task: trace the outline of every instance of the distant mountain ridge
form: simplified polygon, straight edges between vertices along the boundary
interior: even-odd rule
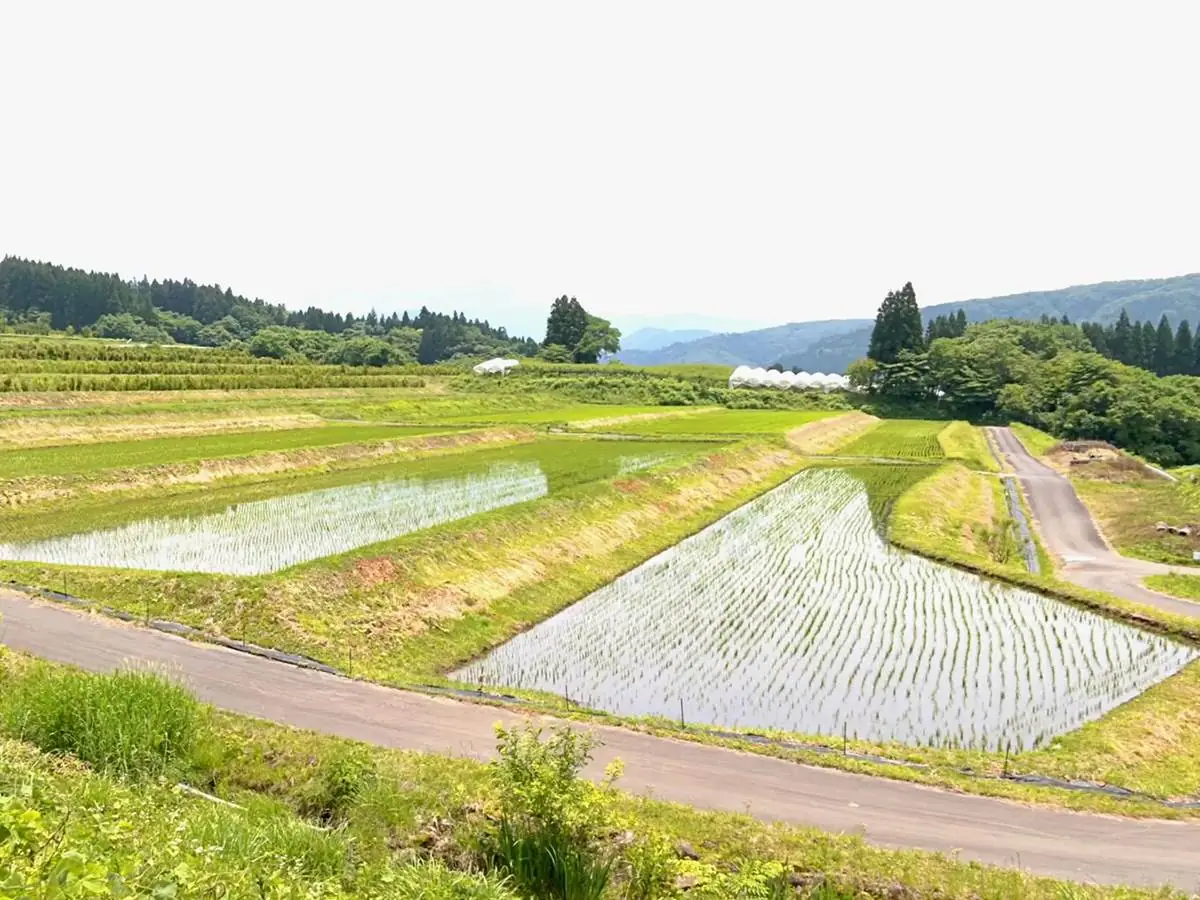
[[[851,319],[796,323],[744,332],[717,334],[695,340],[675,343],[656,350],[623,349],[618,356],[623,362],[638,365],[653,365],[671,363],[714,363],[732,365],[766,365],[779,360],[782,355],[805,349],[824,339],[871,325],[872,319]]]
[[[1123,308],[1131,318],[1156,321],[1165,314],[1175,326],[1183,318],[1195,325],[1200,322],[1200,272],[1171,278],[1116,281],[933,305],[922,309],[923,320],[963,309],[969,322],[977,322],[995,318],[1039,319],[1043,314],[1058,317],[1065,315],[1073,322],[1090,321],[1106,324],[1116,321]],[[843,373],[850,363],[865,355],[874,321],[867,318],[795,323],[740,333],[714,335],[653,350],[621,352],[620,359],[631,364],[650,365],[679,362],[763,366],[778,362],[788,368]]]
[[[633,350],[654,351],[674,344],[693,341],[716,334],[716,332],[708,329],[677,329],[650,327],[644,327],[636,330],[622,337],[621,343],[624,350]]]

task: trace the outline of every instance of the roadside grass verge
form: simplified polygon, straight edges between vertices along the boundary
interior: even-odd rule
[[[941,421],[888,419],[838,450],[838,455],[883,458],[920,459],[940,459],[945,455],[937,436],[947,425]]]
[[[51,752],[70,753],[99,770],[123,777],[156,777],[186,775],[195,765],[205,737],[208,713],[182,686],[150,670],[124,670],[108,675],[94,675],[43,665],[32,665],[18,675],[0,672],[0,683],[6,688],[0,699],[0,715],[7,733]]]
[[[1179,573],[1170,573],[1172,574],[1150,576],[1142,580],[1148,588],[1179,598],[1200,601],[1200,575],[1191,575]]]
[[[1009,427],[1031,455],[1035,457],[1040,457],[1044,455],[1053,447],[1060,443],[1060,439],[1024,423],[1012,422]]]
[[[976,557],[1019,571],[1024,570],[1019,542],[1003,496],[1003,488],[997,478],[971,471],[960,463],[944,466],[908,491],[897,501],[889,524],[891,534],[909,545],[952,548],[969,557]]]
[[[693,896],[706,898],[792,896],[788,875],[798,872],[826,900],[889,900],[898,896],[952,900],[1060,900],[1065,897],[1131,900],[1180,896],[1170,890],[1073,884],[918,851],[874,848],[856,836],[760,822],[746,815],[706,811],[646,798],[580,781],[576,774],[587,759],[587,746],[556,733],[540,740],[524,731],[501,743],[500,761],[487,764],[459,757],[393,751],[220,712],[212,713],[213,735],[221,750],[211,756],[203,785],[224,802],[198,797],[153,778],[132,783],[90,769],[70,757],[46,755],[31,745],[0,737],[0,859],[15,895],[37,897],[51,884],[66,896],[95,895],[86,885],[118,886],[129,894],[167,896],[258,896],[304,898],[426,898],[430,900],[506,900],[523,895],[499,884],[484,852],[504,822],[554,824],[573,850],[612,864],[605,899],[677,897],[676,880],[687,875]],[[30,664],[0,647],[0,678],[19,679]],[[684,859],[676,849],[682,840],[699,859]],[[337,795],[336,812],[313,801]],[[62,677],[80,677],[74,670],[55,668]]]
[[[945,457],[960,460],[971,469],[988,472],[1000,472],[1000,466],[992,452],[981,429],[964,421],[956,421],[949,424],[938,433],[938,439]]]
[[[157,782],[133,785],[110,778],[68,758],[45,756],[31,745],[0,738],[0,871],[6,893],[14,897],[197,897],[346,898],[421,897],[433,900],[517,900],[493,878],[454,871],[441,862],[395,863],[379,852],[364,860],[358,841],[343,829],[320,829],[298,817],[284,804],[254,796],[244,809],[200,798]]]
[[[1130,473],[1120,480],[1110,480],[1104,468],[1080,467],[1086,471],[1071,472],[1070,479],[1078,495],[1097,521],[1105,537],[1116,550],[1122,554],[1158,562],[1189,567],[1194,565],[1192,553],[1200,547],[1200,488],[1188,483],[1174,483],[1145,474]],[[1190,537],[1156,531],[1156,526],[1159,521],[1175,526],[1190,525],[1194,532]]]

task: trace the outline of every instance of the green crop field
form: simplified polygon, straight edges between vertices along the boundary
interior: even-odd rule
[[[629,422],[618,425],[612,430],[623,433],[655,435],[690,434],[762,434],[783,433],[813,421],[841,414],[845,410],[742,410],[720,409],[707,412]]]
[[[160,438],[80,445],[66,445],[0,452],[0,478],[84,474],[110,469],[182,463],[279,451],[331,446],[339,444],[396,439],[448,430],[434,426],[417,427],[331,423],[320,427]]]
[[[551,401],[542,408],[512,410],[488,409],[477,412],[441,417],[437,420],[449,424],[513,424],[544,425],[586,423],[593,420],[613,419],[644,415],[676,415],[689,413],[687,408],[675,409],[645,405],[614,405],[580,404],[559,405]]]
[[[106,494],[83,498],[67,507],[52,506],[46,509],[13,509],[0,512],[0,538],[12,541],[38,539],[108,527],[140,519],[191,516],[213,513],[245,503],[293,494],[399,479],[432,480],[483,472],[496,465],[528,465],[536,467],[545,477],[549,494],[557,494],[578,486],[678,460],[712,446],[704,443],[611,441],[552,437],[530,443],[450,454],[414,460],[393,460],[372,466],[295,475],[197,490],[156,491],[121,501]],[[95,447],[67,448],[85,455]]]
[[[942,421],[914,420],[887,420],[837,451],[838,455],[882,458],[925,459],[944,458],[944,451],[937,437],[949,424]]]

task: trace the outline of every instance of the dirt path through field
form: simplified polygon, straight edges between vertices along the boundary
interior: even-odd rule
[[[941,791],[901,782],[799,765],[773,758],[655,737],[620,728],[595,728],[604,742],[590,771],[597,776],[615,756],[625,763],[624,790],[707,808],[749,813],[763,819],[858,833],[877,845],[957,852],[964,858],[1088,882],[1174,885],[1189,892],[1200,887],[1200,823],[1179,823],[1090,816]],[[494,723],[521,720],[515,712],[400,691],[298,668],[43,603],[0,588],[0,640],[18,650],[96,671],[109,671],[131,660],[159,665],[177,673],[201,699],[228,710],[391,747],[485,758],[492,756]]]
[[[1109,547],[1067,478],[1033,457],[1009,428],[991,427],[988,432],[1020,482],[1047,550],[1061,561],[1060,573],[1067,580],[1086,588],[1103,591],[1174,614],[1200,619],[1200,603],[1170,597],[1150,590],[1142,585],[1142,579],[1150,575],[1166,574],[1174,570],[1170,566],[1121,556]]]

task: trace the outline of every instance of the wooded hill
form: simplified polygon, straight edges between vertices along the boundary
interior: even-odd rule
[[[1116,323],[1123,309],[1131,320],[1158,322],[1164,315],[1174,324],[1186,319],[1200,324],[1200,273],[1169,278],[1110,282],[935,305],[920,310],[924,322],[962,309],[969,322],[981,322],[998,317],[1038,321],[1043,315],[1059,319],[1065,315],[1072,322],[1088,321],[1106,325]],[[621,359],[637,365],[710,362],[731,365],[770,365],[778,362],[785,368],[829,372],[845,372],[850,363],[866,354],[873,324],[870,319],[851,319],[806,323],[797,323],[735,334],[718,335],[650,351],[623,351]]]

